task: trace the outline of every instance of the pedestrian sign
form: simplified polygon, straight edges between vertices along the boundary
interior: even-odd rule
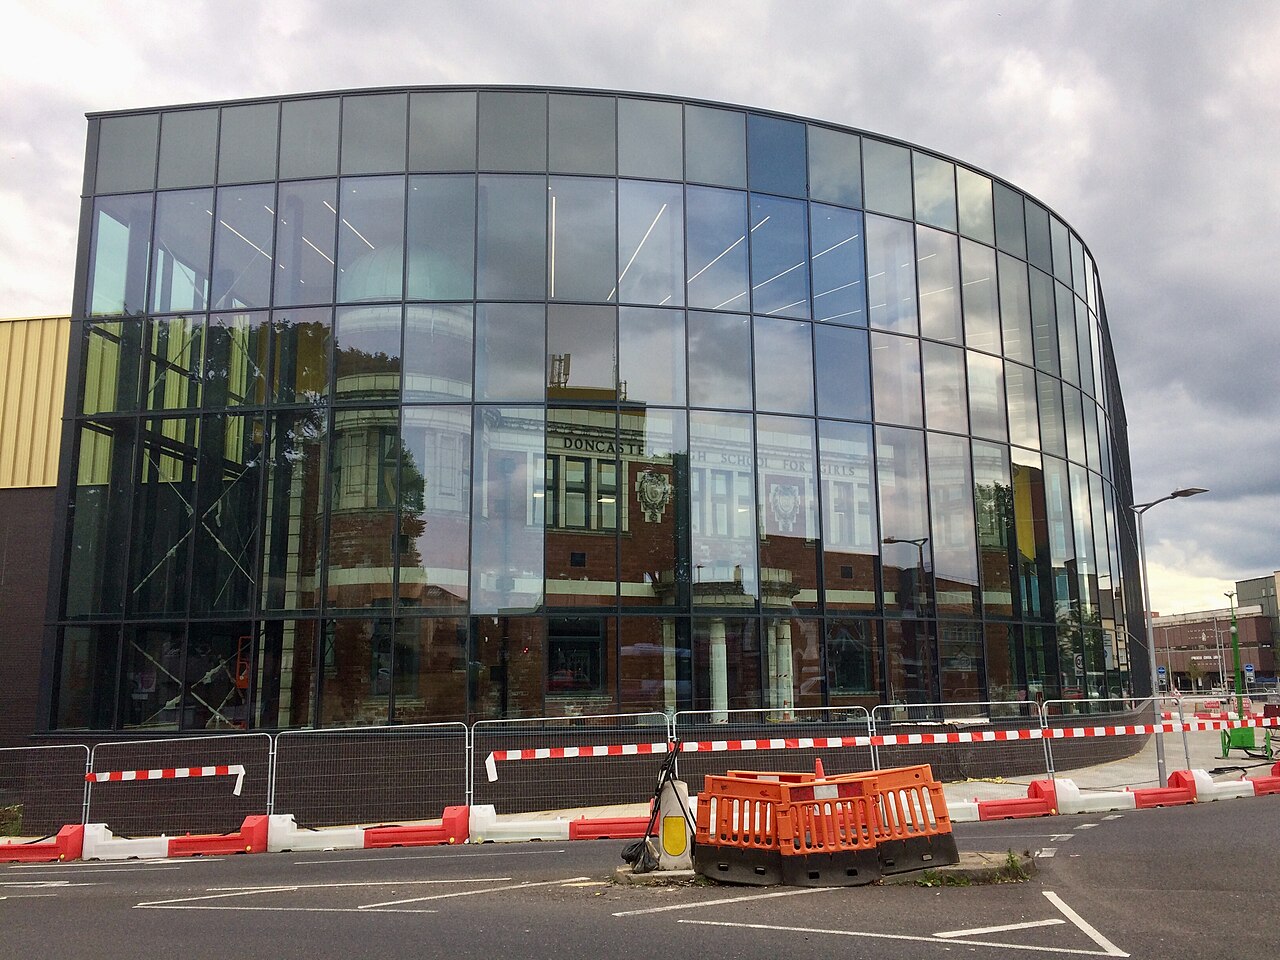
[[[1164,678],[1167,672],[1165,666],[1159,665],[1157,668],[1157,673],[1159,677]]]
[[[1255,668],[1252,663],[1244,664],[1244,672],[1247,678],[1252,680],[1255,674]]]

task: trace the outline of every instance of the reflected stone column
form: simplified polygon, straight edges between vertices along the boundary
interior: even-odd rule
[[[715,723],[728,723],[727,658],[727,650],[724,619],[720,618],[712,618],[710,622],[709,665],[712,715],[711,720]]]
[[[664,684],[664,708],[667,714],[671,715],[676,711],[678,703],[677,694],[677,666],[675,628],[674,619],[665,616],[662,621]]]
[[[767,677],[765,685],[765,706],[770,710],[775,710],[781,706],[781,699],[778,694],[779,686],[779,667],[777,641],[777,622],[771,618],[766,624],[766,651]]]
[[[776,703],[782,711],[782,720],[791,720],[794,694],[792,678],[793,660],[790,620],[784,619],[777,622],[776,629],[776,650],[771,650],[776,657]],[[770,646],[774,648],[774,625],[770,624]]]

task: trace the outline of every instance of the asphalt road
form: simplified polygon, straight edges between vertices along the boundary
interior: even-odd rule
[[[534,843],[109,863],[0,867],[0,957],[222,960],[232,957],[321,960],[363,958],[628,958],[865,958],[1127,956],[1157,958],[1267,958],[1275,955],[1280,913],[1280,801],[1261,798],[1160,810],[955,826],[961,850],[1037,850],[1040,873],[1027,883],[964,887],[879,886],[823,890],[696,885],[637,887],[609,883],[621,842]]]

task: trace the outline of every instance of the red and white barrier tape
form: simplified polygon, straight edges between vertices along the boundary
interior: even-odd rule
[[[798,749],[945,744],[1146,735],[1157,732],[1168,733],[1206,731],[1248,727],[1280,727],[1280,718],[1252,718],[1244,720],[1197,720],[1145,725],[1115,726],[1027,728],[1023,729],[839,737],[783,738],[679,742],[680,753]],[[667,753],[672,745],[665,742],[643,743],[496,751],[491,752],[485,762],[487,777],[490,782],[497,780],[496,761],[585,758]]]
[[[236,782],[232,794],[238,797],[241,793],[245,772],[244,765],[219,765],[210,766],[140,770],[92,772],[85,775],[86,782],[119,782],[167,779],[178,779],[213,776],[236,776]]]

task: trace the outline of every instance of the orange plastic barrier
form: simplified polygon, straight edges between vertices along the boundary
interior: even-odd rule
[[[1280,762],[1277,762],[1273,767],[1269,776],[1255,778],[1250,781],[1254,785],[1255,796],[1280,794]]]
[[[8,843],[0,844],[0,862],[12,862],[31,863],[68,861],[80,859],[82,854],[84,827],[80,824],[63,826],[53,840],[31,843]]]
[[[590,818],[584,817],[571,821],[569,825],[569,839],[630,839],[643,837],[650,821],[649,815],[641,817],[612,817]],[[651,836],[656,836],[658,831],[656,822]]]
[[[366,828],[364,832],[364,848],[369,849],[395,847],[457,844],[467,842],[469,826],[469,808],[465,806],[445,807],[440,825],[387,826]]]
[[[1057,814],[1056,790],[1051,780],[1037,780],[1029,785],[1027,798],[989,800],[978,802],[979,819],[984,821],[993,820],[1027,818]]]
[[[245,817],[240,831],[223,835],[187,835],[169,839],[168,856],[172,857],[250,853],[261,853],[267,851],[268,817],[263,815]]]
[[[1171,785],[1163,788],[1147,788],[1130,791],[1134,794],[1136,807],[1141,809],[1190,804],[1196,802],[1196,793],[1193,780],[1190,786],[1182,785],[1174,785],[1171,777]]]

